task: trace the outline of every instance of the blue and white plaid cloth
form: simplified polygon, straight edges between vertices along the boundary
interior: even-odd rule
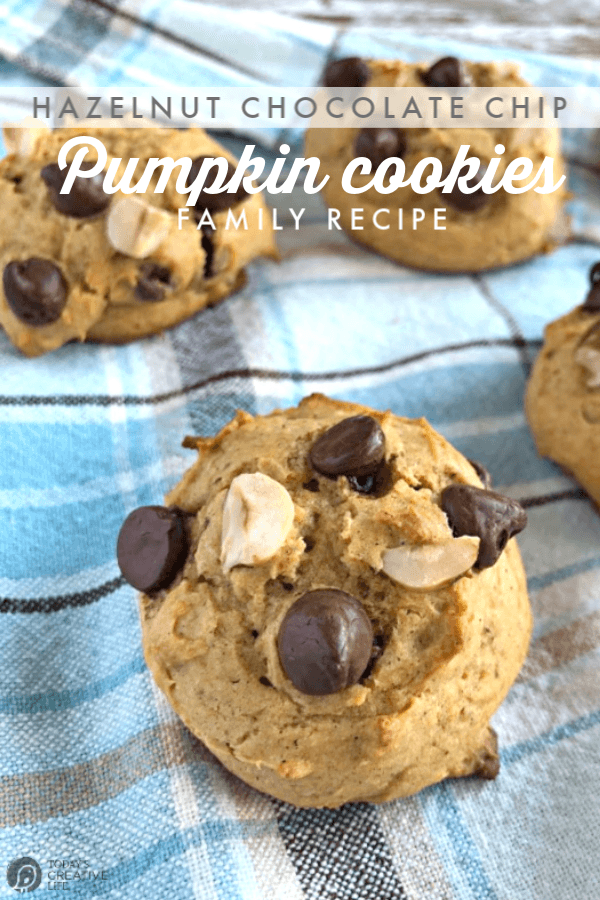
[[[39,360],[26,360],[0,335],[0,866],[24,856],[37,860],[42,873],[41,894],[57,883],[58,861],[83,860],[97,876],[66,881],[79,896],[160,900],[596,900],[600,895],[600,516],[579,489],[553,465],[538,458],[523,415],[523,388],[545,324],[583,300],[590,266],[600,258],[600,181],[586,165],[594,153],[593,134],[583,131],[566,135],[571,171],[575,239],[552,255],[492,275],[443,277],[409,271],[353,245],[343,234],[328,231],[319,197],[279,196],[283,262],[254,264],[242,292],[163,335],[122,347],[69,345]],[[181,725],[155,687],[142,658],[135,591],[122,580],[115,561],[115,539],[125,515],[136,505],[158,503],[195,457],[180,447],[184,434],[214,434],[240,406],[255,414],[294,403],[313,390],[411,416],[424,415],[464,453],[488,466],[498,489],[526,502],[530,524],[520,539],[536,622],[531,651],[520,677],[494,720],[502,746],[502,769],[497,781],[454,780],[380,807],[358,804],[335,811],[298,810],[255,792],[227,773]],[[450,51],[474,58],[509,56],[523,61],[525,74],[540,85],[600,83],[597,65],[366,30],[337,34],[333,28],[180,0],[116,0],[109,2],[4,0],[0,30],[0,77],[11,84],[312,84],[332,53],[431,59]],[[288,208],[307,208],[297,232]],[[0,870],[0,897],[16,896]]]

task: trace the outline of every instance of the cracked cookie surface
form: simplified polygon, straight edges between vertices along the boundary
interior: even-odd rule
[[[516,541],[510,538],[494,564],[477,570],[478,537],[467,537],[456,513],[451,524],[444,510],[443,490],[460,484],[486,495],[475,468],[423,420],[411,420],[314,395],[293,408],[254,418],[241,412],[214,438],[188,438],[185,445],[198,450],[198,459],[167,497],[168,517],[179,513],[187,531],[187,557],[170,584],[140,598],[145,658],[157,682],[183,721],[230,770],[256,788],[300,806],[335,807],[355,799],[378,802],[415,792],[448,776],[495,775],[498,757],[489,720],[515,679],[527,651],[531,621],[524,573]],[[325,440],[341,422],[367,443],[361,452],[377,478],[323,474],[314,465],[359,466],[352,453],[340,454],[338,442]],[[439,569],[437,558],[451,553],[452,543],[471,542],[476,549],[457,566]],[[340,634],[333,667],[307,669],[307,655],[330,652]],[[249,544],[245,524],[261,517],[269,540]],[[377,441],[355,424],[356,417],[373,421],[384,440],[384,458]],[[124,528],[120,561],[127,576],[127,547],[139,561],[136,541]],[[312,628],[305,654],[290,658],[290,641]],[[405,551],[418,553],[421,583],[413,585]],[[231,527],[247,556],[241,565],[232,555]],[[390,550],[404,554],[403,569],[389,563]],[[162,536],[162,549],[159,562],[173,550]],[[330,619],[318,619],[324,606]]]
[[[140,177],[149,158],[223,157],[234,165],[235,158],[202,130],[130,129],[85,129],[33,130],[28,140],[22,132],[16,132],[21,148],[0,161],[0,199],[4,222],[0,244],[0,270],[3,274],[3,288],[0,292],[0,323],[13,343],[27,356],[39,356],[72,340],[122,343],[163,331],[224,298],[245,283],[244,266],[257,257],[277,257],[270,218],[261,195],[232,195],[229,208],[223,208],[222,195],[200,195],[207,205],[222,207],[209,210],[210,217],[199,223],[193,209],[178,229],[178,208],[185,207],[187,196],[176,191],[177,169],[162,193],[153,193],[162,170],[153,175],[146,193],[103,195],[100,175],[93,179],[77,178],[69,195],[60,195],[61,177],[57,164],[59,150],[69,138],[85,135],[101,139],[108,152],[105,172],[113,158],[121,158],[116,183],[131,158],[139,158],[133,183]],[[95,162],[97,152],[92,148],[84,159]],[[238,229],[229,214],[237,220],[244,216]],[[68,153],[69,162],[79,146]],[[39,259],[47,266],[45,272],[40,268]]]

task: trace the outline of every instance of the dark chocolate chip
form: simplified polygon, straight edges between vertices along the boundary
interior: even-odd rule
[[[41,171],[41,176],[48,188],[51,200],[56,209],[63,214],[77,218],[85,218],[97,215],[105,210],[110,203],[111,197],[103,191],[104,172],[100,173],[90,178],[76,177],[69,193],[61,194],[60,192],[69,170],[68,166],[61,170],[56,162],[44,167]],[[92,168],[97,163],[85,162],[80,166],[83,170]]]
[[[471,193],[464,193],[460,188],[457,182],[449,193],[440,193],[442,198],[452,207],[458,211],[468,213],[477,211],[486,205],[490,200],[490,195],[486,194],[481,187]],[[475,175],[469,178],[466,183],[470,187],[480,182],[487,168],[480,164],[479,168]],[[465,177],[459,174],[459,178]]]
[[[211,278],[213,275],[214,245],[213,240],[213,230],[210,226],[206,225],[202,226],[201,245],[205,253],[204,278]]]
[[[259,681],[263,686],[267,687],[272,688],[273,686],[269,679],[265,676],[260,676]]]
[[[303,484],[303,488],[311,492],[319,492],[320,488],[319,489],[319,484],[318,479],[314,478]]]
[[[132,511],[125,520],[119,533],[117,544],[117,558],[119,567],[126,580],[137,590],[148,593],[167,586],[176,576],[182,568],[187,554],[188,544],[181,512],[174,508],[167,508],[160,506],[145,506]]]
[[[600,312],[600,262],[598,262],[590,269],[590,289],[582,307],[586,312]]]
[[[382,162],[391,157],[402,157],[406,151],[406,141],[403,133],[400,129],[384,128],[368,128],[360,131],[356,139],[354,149],[355,156],[367,157],[372,163],[374,167],[378,167]]]
[[[517,501],[491,491],[464,484],[452,484],[444,489],[441,496],[441,506],[447,516],[455,536],[470,535],[480,537],[480,546],[479,553],[475,566],[480,569],[492,566],[500,556],[510,538],[522,531],[527,522],[527,514]]]
[[[205,189],[212,187],[217,179],[218,169],[216,165],[209,172],[203,188],[200,193],[194,208],[194,216],[199,222],[205,209],[210,213],[222,211],[230,208],[247,198],[247,193],[241,184],[236,193],[230,193],[226,190],[220,193],[214,194],[207,193]],[[191,185],[198,175],[201,166],[204,160],[211,157],[200,156],[193,160],[187,184]],[[230,180],[235,172],[234,166],[227,160],[228,167],[226,181]]]
[[[367,64],[359,57],[349,57],[329,62],[324,71],[322,78],[322,84],[326,87],[346,87],[350,88],[354,87],[359,88],[365,86],[369,80],[370,74]]]
[[[282,667],[296,688],[304,693],[312,695],[324,695],[337,692],[358,682],[368,665],[373,645],[373,632],[371,624],[362,605],[351,595],[337,589],[323,589],[306,593],[291,606],[283,620],[278,637],[278,648]]]
[[[28,325],[38,327],[53,323],[58,320],[66,304],[68,291],[67,284],[59,267],[46,259],[33,257],[25,260],[8,262],[3,273],[3,288],[8,305],[18,319]]]
[[[170,271],[167,267],[151,262],[145,262],[140,265],[139,271],[140,273],[134,292],[136,299],[146,302],[157,302],[163,300],[168,289],[172,288]]]
[[[489,728],[486,740],[480,751],[476,766],[472,773],[473,776],[489,780],[493,780],[498,776],[500,769],[500,760],[498,750],[498,742],[497,735],[494,729]]]
[[[492,480],[491,476],[489,472],[480,462],[469,459],[468,461],[475,470],[483,485],[485,489],[490,489],[492,486]]]
[[[361,477],[375,473],[384,457],[385,451],[385,436],[378,422],[370,416],[360,415],[342,420],[323,433],[315,442],[310,451],[309,458],[314,469],[323,474],[330,476],[344,475]]]
[[[425,85],[432,87],[461,87],[466,86],[466,80],[462,65],[458,58],[451,56],[438,59],[427,71],[421,74],[421,78]]]

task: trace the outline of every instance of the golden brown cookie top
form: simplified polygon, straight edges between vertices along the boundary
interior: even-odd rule
[[[159,165],[141,193],[104,193],[104,174],[114,165],[113,186],[130,170],[133,186],[140,181],[149,160],[194,160],[187,183],[191,184],[204,157],[224,159],[230,171],[236,159],[203,131],[148,128],[85,128],[51,130],[43,128],[15,130],[14,151],[0,162],[0,200],[6,225],[0,243],[0,271],[3,285],[0,294],[0,322],[17,348],[34,357],[74,339],[90,338],[117,343],[166,328],[225,295],[241,283],[243,265],[258,255],[276,255],[270,222],[259,232],[256,212],[265,208],[261,195],[200,193],[197,205],[179,220],[178,210],[186,205],[187,196],[176,189],[179,168],[175,169],[162,192],[155,192],[164,171]],[[68,140],[85,136],[102,142],[108,155],[102,172],[90,178],[77,176],[68,194],[60,193],[68,170],[58,167],[59,151]],[[232,206],[236,215],[247,214],[247,228],[225,228]],[[82,168],[90,168],[98,159],[96,148],[90,145]],[[206,208],[215,228],[198,221]],[[66,155],[69,163],[82,148],[74,145]]]
[[[431,749],[431,727],[444,696],[462,691],[461,673],[488,671],[495,656],[503,657],[489,685],[477,674],[469,694],[469,736],[447,771],[472,771],[487,738],[487,719],[514,676],[528,638],[529,622],[518,550],[510,537],[525,524],[519,506],[487,489],[486,471],[477,469],[422,419],[413,420],[314,394],[294,408],[254,417],[241,412],[213,438],[187,438],[184,445],[198,450],[198,459],[166,498],[166,507],[144,507],[129,516],[119,538],[119,560],[123,573],[140,587],[151,586],[141,603],[145,653],[151,671],[183,720],[226,764],[260,787],[287,797],[280,784],[303,781],[307,802],[321,806],[386,793],[399,755],[413,752],[405,746],[402,724],[409,708],[422,717],[423,734],[414,738]],[[368,786],[334,787],[326,754],[341,741],[361,765],[375,764]],[[433,767],[393,791],[406,793],[442,776]],[[506,604],[516,604],[512,624],[494,598],[506,589]],[[503,629],[515,626],[519,634],[513,648],[508,650]],[[185,530],[185,557],[176,553],[176,528]],[[261,781],[265,766],[276,781]],[[416,697],[424,698],[421,714],[414,705]],[[149,559],[137,565],[152,543]]]

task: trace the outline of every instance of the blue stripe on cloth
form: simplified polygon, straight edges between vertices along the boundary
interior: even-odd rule
[[[550,731],[529,740],[513,746],[501,751],[502,766],[510,766],[529,756],[548,750],[561,741],[567,740],[600,725],[600,709],[556,727]]]
[[[52,771],[92,760],[100,755],[117,749],[133,737],[157,725],[157,715],[154,705],[149,673],[145,670],[138,674],[133,674],[112,690],[82,704],[26,714],[0,714],[3,734],[0,743],[0,770],[9,775],[21,774],[30,771]]]
[[[419,796],[422,809],[430,828],[433,839],[446,864],[447,873],[455,889],[457,900],[500,900],[489,880],[478,848],[469,829],[464,820],[449,783],[443,783],[424,790]]]
[[[69,690],[53,691],[26,696],[12,695],[0,697],[0,714],[5,715],[36,714],[43,712],[53,712],[69,710],[81,705],[101,698],[126,684],[132,676],[147,672],[146,665],[143,657],[140,656],[101,680],[89,683],[84,687]]]
[[[558,570],[529,578],[528,585],[530,591],[540,591],[552,584],[554,584],[562,580],[600,568],[600,555],[590,559],[585,559],[564,567]]]

